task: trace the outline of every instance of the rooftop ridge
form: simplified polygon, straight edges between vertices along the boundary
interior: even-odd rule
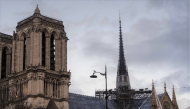
[[[42,14],[41,15],[41,16],[49,18],[53,20],[61,21],[62,23],[62,20],[52,17]]]
[[[4,33],[0,32],[0,36],[10,38],[12,38],[12,36]]]
[[[26,20],[34,16],[32,15],[30,15],[30,16],[23,19],[18,22],[18,24],[21,23]]]

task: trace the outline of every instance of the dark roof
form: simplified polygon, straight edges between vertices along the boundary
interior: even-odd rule
[[[54,23],[59,25],[63,25],[63,22],[60,20],[58,20],[54,18],[43,15],[39,14],[41,15],[37,16],[43,20],[47,20],[46,21]],[[19,26],[24,24],[25,23],[30,21],[34,18],[37,17],[33,15],[31,16],[30,16],[22,20],[17,23],[17,27],[19,27]]]
[[[70,100],[69,104],[69,108],[72,109],[105,109],[105,105],[106,103],[105,99],[101,99],[89,96],[81,95],[79,94],[69,93]],[[114,101],[110,101],[109,99],[108,104],[108,108],[111,109],[117,109],[116,106],[115,102]]]
[[[58,109],[55,103],[51,98],[46,108],[47,109]]]
[[[79,94],[69,93],[70,100],[69,105],[70,109],[105,109],[105,100],[103,99],[101,99],[89,96],[81,95]],[[139,109],[137,108],[144,109],[151,109],[151,105],[150,107],[152,97],[150,96],[152,95],[138,99],[134,99],[133,101],[133,105],[132,109]],[[117,103],[112,100],[108,100],[108,108],[111,109],[117,109]],[[160,101],[161,99],[163,95],[164,94],[159,94],[158,97]]]
[[[11,35],[5,34],[0,32],[0,37],[10,39],[12,39],[12,36]]]
[[[134,99],[134,104],[132,109],[139,109],[137,108],[144,109],[151,109],[150,105],[151,101],[151,97],[145,97],[147,98],[139,99]]]

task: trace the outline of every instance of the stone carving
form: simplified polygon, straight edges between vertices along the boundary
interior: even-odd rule
[[[12,44],[12,40],[3,38],[1,38],[1,42],[8,43],[8,44]]]

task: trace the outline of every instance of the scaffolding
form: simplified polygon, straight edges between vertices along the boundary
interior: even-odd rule
[[[112,90],[114,89],[107,90],[109,91],[107,92],[109,97],[107,98],[110,100],[114,100],[117,104],[118,109],[131,109],[135,104],[134,105],[134,100],[139,99],[146,98],[150,96],[152,91],[150,90],[148,90],[148,88],[136,90],[134,89],[128,89],[127,87],[123,86],[124,87],[120,87],[117,89]],[[96,90],[95,93],[95,97],[98,98],[105,99],[106,95],[106,91],[104,90]]]

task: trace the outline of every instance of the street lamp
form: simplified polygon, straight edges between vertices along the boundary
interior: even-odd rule
[[[98,73],[102,75],[103,76],[105,76],[105,80],[106,90],[106,98],[105,96],[106,102],[106,109],[108,109],[108,105],[107,100],[108,100],[107,87],[107,69],[105,64],[105,73],[97,72],[96,73],[95,69],[93,75],[90,76],[90,78],[96,78],[98,77],[94,74],[97,73]]]

